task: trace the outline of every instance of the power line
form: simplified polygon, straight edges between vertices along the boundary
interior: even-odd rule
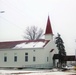
[[[22,31],[23,29],[18,26],[11,21],[10,21],[7,19],[0,16],[1,18],[9,23],[11,23],[10,26],[11,24],[18,28]]]
[[[5,2],[5,1],[3,3],[6,4],[10,8],[10,7],[13,8],[11,10],[13,9],[18,12],[19,15],[21,14],[22,16],[25,16],[26,18],[25,13],[22,12],[21,11],[24,11],[18,8],[16,6],[12,5],[12,3],[10,3],[8,1]],[[11,4],[10,6],[9,4]],[[8,2],[8,3],[7,2]]]
[[[11,11],[13,9],[17,11],[16,14],[18,12],[19,17],[21,12],[21,15],[25,16],[23,12],[22,12],[14,6],[12,6],[12,2],[10,6],[9,4],[10,4],[7,0],[6,2],[2,0],[2,2],[10,8],[11,7],[12,8]],[[8,19],[1,17],[2,18],[13,25],[22,30],[24,30],[18,26],[11,21],[8,20]],[[0,12],[3,13],[5,11]],[[7,4],[7,2],[8,2],[8,3]]]

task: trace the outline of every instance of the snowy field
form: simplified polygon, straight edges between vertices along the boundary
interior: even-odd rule
[[[63,72],[61,71],[56,70],[58,69],[46,70],[36,70],[34,69],[35,70],[31,69],[18,70],[2,70],[1,68],[0,73],[0,75],[76,75],[76,72],[72,70],[70,71]]]

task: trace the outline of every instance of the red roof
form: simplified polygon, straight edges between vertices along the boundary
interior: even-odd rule
[[[37,42],[45,42],[46,41],[45,45],[43,47],[50,41],[48,40],[41,39],[39,40],[26,40],[18,41],[14,41],[4,42],[0,42],[0,49],[12,48],[16,46],[18,44],[24,43]]]
[[[45,34],[53,34],[53,33],[51,25],[49,15],[48,17],[47,24]]]

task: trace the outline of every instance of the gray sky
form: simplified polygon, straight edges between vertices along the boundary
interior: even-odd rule
[[[76,38],[76,0],[0,0],[0,11],[5,11],[5,13],[0,13],[0,41],[4,41],[19,40],[23,39],[24,31],[25,30],[27,26],[30,26],[34,25],[38,27],[45,29],[43,30],[45,31],[48,15],[50,16],[50,19],[53,30],[54,36],[56,36],[58,32],[59,33],[60,33],[63,40],[65,44],[67,54],[75,54],[76,44],[75,40]]]

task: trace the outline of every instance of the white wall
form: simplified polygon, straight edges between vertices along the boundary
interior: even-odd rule
[[[45,66],[50,64],[48,63],[47,62],[46,54],[44,48],[39,48],[41,49],[31,49],[33,50],[29,49],[24,50],[26,49],[23,49],[21,50],[20,48],[19,50],[17,49],[12,50],[14,49],[4,49],[0,50],[0,67],[45,67]],[[28,53],[28,62],[25,62],[25,53]],[[17,62],[14,62],[14,58],[15,54],[18,58]],[[4,62],[4,56],[7,56],[7,62]],[[33,56],[37,57],[36,58],[36,60],[37,61],[33,62]]]
[[[49,58],[49,62],[50,66],[53,66],[53,59],[52,59],[55,53],[56,55],[58,52],[58,50],[53,40],[50,40],[50,41],[45,47],[46,54]],[[50,52],[53,48],[54,50],[51,52]],[[57,63],[57,62],[56,61],[56,63]]]
[[[53,40],[53,35],[51,34],[46,34],[45,36],[45,40]]]

